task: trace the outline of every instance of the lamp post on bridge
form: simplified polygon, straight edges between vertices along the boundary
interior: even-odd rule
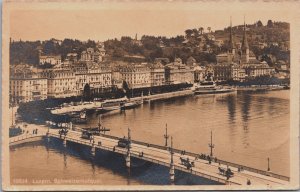
[[[131,165],[130,159],[130,155],[131,141],[131,135],[130,128],[128,128],[128,141],[127,148],[126,161],[126,165],[129,169]]]
[[[212,157],[213,156],[213,152],[214,144],[212,142],[212,130],[211,133],[211,139],[209,144],[210,152],[210,156]]]
[[[173,139],[171,136],[171,144],[170,151],[171,155],[170,166],[170,174],[169,172],[170,176],[170,179],[171,183],[174,183],[175,179],[175,169],[173,157],[174,154],[173,149]]]
[[[168,144],[168,140],[169,136],[167,130],[167,123],[166,126],[166,131],[164,135],[165,141],[165,146],[167,147]]]
[[[267,171],[270,171],[270,161],[269,156],[267,159],[268,163],[268,167]]]

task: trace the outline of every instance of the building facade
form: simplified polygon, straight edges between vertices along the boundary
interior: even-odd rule
[[[179,84],[184,83],[193,84],[194,82],[194,71],[192,67],[187,66],[182,63],[181,59],[177,58],[174,62],[166,65],[165,68],[165,76],[166,84]]]
[[[111,69],[108,67],[102,64],[97,63],[88,61],[84,62],[80,61],[82,62],[75,63],[73,67],[75,72],[76,83],[76,87],[77,95],[81,95],[86,87],[87,85],[91,92],[95,93],[99,93],[103,91],[105,89],[111,88],[112,86],[112,76]]]
[[[195,66],[194,69],[194,81],[197,82],[201,82],[205,80],[206,75],[206,71],[205,67],[199,66]]]
[[[247,42],[246,26],[244,22],[243,36],[242,41],[238,47],[236,45],[233,39],[232,28],[230,24],[230,32],[228,49],[227,53],[223,53],[216,56],[217,58],[217,65],[214,66],[214,79],[217,81],[226,81],[228,80],[243,81],[248,78],[250,78],[267,75],[272,75],[275,71],[275,69],[269,66],[266,62],[262,62],[258,61],[253,53],[249,49],[248,40]]]
[[[62,65],[57,65],[50,69],[47,69],[42,72],[43,77],[49,79],[47,80],[48,88],[48,97],[51,98],[64,98],[74,96],[76,96],[76,85],[75,72],[71,67],[70,65],[60,64]]]
[[[30,101],[39,100],[43,100],[47,98],[47,78],[44,78],[39,75],[39,72],[36,68],[35,70],[31,67],[27,66],[23,65],[25,66],[17,66],[10,70],[11,71],[10,78],[10,98],[12,103],[28,102]]]
[[[82,52],[81,55],[81,59],[79,60],[84,61],[101,62],[103,61],[103,59],[104,55],[105,57],[106,52],[104,48],[102,47],[97,47],[95,51],[93,48],[87,48],[87,50]]]
[[[59,55],[40,55],[39,58],[39,64],[42,65],[46,64],[47,63],[53,65],[57,65],[61,64],[61,56]]]
[[[138,88],[149,87],[151,86],[151,83],[150,78],[151,80],[150,68],[146,67],[148,66],[144,64],[139,64],[137,65],[133,64],[128,66],[120,68],[120,74],[123,81],[125,81],[130,89]]]
[[[150,70],[150,80],[152,88],[154,86],[160,86],[165,84],[165,71],[164,67],[161,63],[157,63],[149,66]]]

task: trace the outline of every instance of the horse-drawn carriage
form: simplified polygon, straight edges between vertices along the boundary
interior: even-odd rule
[[[228,168],[227,169],[219,167],[218,169],[220,174],[226,176],[228,180],[229,178],[234,176],[234,173],[230,170],[232,169]]]
[[[91,139],[93,138],[94,132],[90,130],[86,129],[82,129],[82,133],[81,138],[90,140]]]
[[[62,135],[65,135],[66,136],[68,132],[68,129],[62,128],[64,129],[60,129],[58,133],[59,133],[60,137]]]
[[[194,163],[195,162],[191,162],[188,157],[187,159],[186,157],[186,159],[182,157],[180,157],[181,163],[181,165],[183,165],[188,169],[189,169],[195,166]]]

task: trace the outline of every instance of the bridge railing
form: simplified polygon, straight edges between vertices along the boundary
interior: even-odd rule
[[[44,134],[39,134],[41,133],[37,134],[33,134],[29,133],[31,134],[24,134],[9,138],[9,143],[13,143],[24,140],[36,137],[40,137],[46,135]]]
[[[280,180],[290,181],[290,178],[286,176],[281,175],[267,171],[257,169],[242,165],[241,165],[234,163],[222,160],[219,160],[218,158],[217,162],[220,162],[222,164],[238,168],[240,167],[241,169],[241,166],[243,170],[245,170],[256,173],[263,175],[269,176],[275,178],[282,179]]]
[[[193,170],[188,170],[187,168],[176,165],[175,164],[176,169],[181,171],[190,173],[207,179],[216,181],[220,183],[232,184],[237,185],[241,185],[238,183],[234,182],[224,179],[223,179],[209,175]],[[167,167],[171,165],[170,164],[156,159],[150,157],[145,154],[142,157],[136,154],[132,154],[133,157],[142,158],[143,160],[158,164],[162,165]]]
[[[237,168],[241,168],[242,166],[243,170],[245,170],[263,175],[269,176],[275,178],[281,179],[282,180],[289,181],[290,179],[289,177],[266,171],[253,168],[235,163],[230,162],[223,160],[217,159],[215,162]],[[153,144],[148,143],[140,141],[132,140],[132,144],[133,143],[149,147],[151,147],[163,150],[169,150],[169,147]],[[199,158],[199,154],[182,150],[178,149],[173,149],[173,152],[177,153],[181,153],[184,151],[185,155],[191,156],[192,157]],[[117,140],[121,138],[122,137],[112,136],[113,135],[100,134],[100,136],[108,138]]]
[[[224,160],[218,159],[213,158],[212,160],[214,161],[214,159],[216,163],[220,163],[221,164],[226,165],[237,168],[241,168],[242,166],[243,170],[245,170],[256,173],[263,175],[269,176],[275,178],[281,179],[282,180],[289,181],[290,179],[289,177],[285,176],[270,172],[253,168],[246,166],[235,163],[229,162]],[[186,155],[194,157],[199,157],[199,154],[194,153],[190,152],[185,152]],[[182,152],[182,150],[174,149],[173,150],[173,151],[178,153]]]

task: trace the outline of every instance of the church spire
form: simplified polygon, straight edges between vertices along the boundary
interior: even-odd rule
[[[246,30],[245,17],[244,18],[244,31],[242,43],[242,48],[241,46],[242,52],[242,62],[247,63],[249,62],[249,55],[250,55],[249,51],[249,47],[246,34]]]
[[[232,19],[230,16],[230,30],[229,45],[229,49],[233,49],[234,47],[233,37],[232,30]]]
[[[246,34],[246,30],[245,17],[244,18],[244,31],[242,45],[242,50],[250,49],[249,48],[249,47]]]

